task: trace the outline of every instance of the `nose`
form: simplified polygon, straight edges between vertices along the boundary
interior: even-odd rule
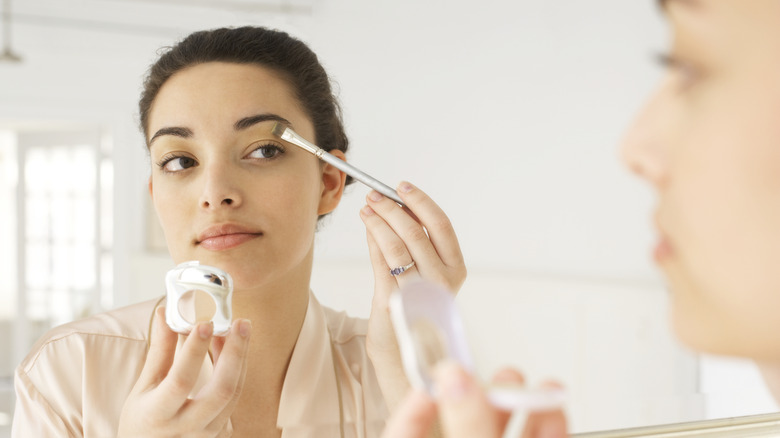
[[[656,186],[661,186],[667,177],[667,169],[669,138],[668,134],[676,117],[675,112],[677,111],[669,97],[669,92],[666,87],[662,87],[641,111],[624,137],[620,151],[622,162],[634,173]]]
[[[202,208],[209,209],[214,209],[230,207],[235,208],[241,205],[243,197],[241,192],[241,188],[236,171],[231,171],[230,166],[225,163],[213,162],[204,168],[203,174],[204,180],[203,188],[199,202]]]

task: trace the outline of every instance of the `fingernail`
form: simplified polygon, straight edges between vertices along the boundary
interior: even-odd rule
[[[407,193],[411,192],[414,188],[414,186],[407,182],[401,182],[398,188],[399,192]]]
[[[447,361],[437,365],[435,372],[435,378],[439,397],[444,399],[455,400],[461,399],[473,390],[473,386],[471,381],[465,372],[457,363],[451,361]]]
[[[200,323],[197,328],[199,336],[203,339],[207,339],[212,335],[213,331],[213,322],[209,321],[211,322],[205,323]]]
[[[378,192],[372,190],[369,194],[368,196],[372,201],[377,202],[381,201],[383,199],[383,195]]]
[[[370,206],[366,205],[361,209],[364,215],[373,215],[375,212]]]
[[[244,319],[239,322],[239,333],[241,337],[246,338],[248,337],[251,331],[251,321]]]

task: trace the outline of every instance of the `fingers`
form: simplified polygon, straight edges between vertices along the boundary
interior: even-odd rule
[[[426,194],[421,190],[408,182],[402,182],[398,187],[397,191],[407,206],[411,210],[428,233],[426,240],[430,240],[438,255],[446,266],[458,266],[463,264],[463,256],[453,227],[449,219],[442,209]],[[369,197],[368,204],[378,213],[387,220],[391,227],[401,234],[410,234],[415,237],[420,237],[419,232],[407,221],[401,220],[405,217],[416,223],[404,210],[393,201],[383,197],[376,201]]]
[[[427,248],[413,252],[398,231],[394,230],[386,221],[369,206],[365,206],[361,211],[361,218],[366,226],[367,234],[370,238],[369,245],[373,268],[377,277],[387,282],[392,286],[413,276],[421,266],[431,263],[437,267],[442,264],[431,243],[420,242],[414,246]],[[397,219],[420,231],[427,242],[424,229],[399,207],[394,208],[396,212],[407,217]],[[390,273],[390,269],[408,265],[413,259],[417,265],[407,269],[401,276],[393,277]],[[406,236],[409,241],[420,239],[420,235]],[[393,201],[385,198],[389,202],[397,206]],[[377,193],[372,191],[369,196]]]
[[[563,438],[568,436],[567,431],[567,424],[565,414],[562,410],[554,410],[556,411],[537,412],[531,413],[528,417],[523,435],[524,438]],[[542,387],[559,389],[562,386],[556,382],[546,382],[541,385]]]
[[[501,437],[504,424],[500,423],[497,411],[489,402],[485,394],[478,383],[456,363],[447,361],[438,365],[434,373],[438,395],[439,414],[445,434],[449,438],[482,436],[483,437]]]
[[[443,210],[424,192],[408,182],[402,182],[399,186],[398,190],[407,206],[411,208],[428,231],[432,242],[443,261],[449,266],[455,266],[462,265],[464,261],[457,237],[451,222]]]
[[[387,293],[394,290],[398,287],[398,281],[395,277],[391,275],[388,267],[389,263],[386,259],[380,247],[371,232],[367,232],[367,241],[372,268],[375,275],[375,279],[377,290],[387,292],[374,294],[374,300],[380,299],[384,305],[387,300]],[[419,275],[416,265],[403,273],[403,277],[410,279]]]
[[[170,329],[165,321],[165,307],[159,306],[155,311],[149,349],[144,367],[136,385],[139,389],[144,390],[157,386],[166,376],[173,362],[178,338],[178,334],[174,332]]]
[[[211,379],[199,392],[191,406],[211,418],[201,418],[208,423],[215,423],[222,424],[222,419],[226,421],[239,397],[242,389],[247,367],[247,354],[251,329],[251,324],[249,320],[242,319],[234,322],[215,363],[214,372]]]
[[[209,322],[195,325],[181,348],[177,353],[172,366],[166,378],[160,383],[158,392],[162,406],[174,411],[179,409],[186,400],[195,385],[210,344],[213,331],[213,323]]]
[[[434,402],[425,392],[415,390],[410,393],[402,402],[388,423],[382,436],[384,438],[423,438],[428,437],[433,426],[436,416],[436,410]]]
[[[511,368],[503,368],[496,372],[490,382],[495,385],[525,385],[525,379],[523,374],[516,370]],[[504,430],[506,427],[512,416],[512,411],[497,410],[496,413],[497,425],[500,430]]]
[[[455,232],[447,216],[435,202],[423,192],[405,181],[399,185],[398,191],[409,209],[401,208],[397,203],[375,191],[370,192],[367,197],[367,205],[361,211],[361,218],[365,224],[368,232],[381,250],[381,255],[385,262],[382,270],[376,264],[374,268],[377,274],[400,284],[412,276],[406,274],[396,277],[390,276],[389,269],[406,265],[414,260],[416,265],[412,270],[416,270],[427,279],[439,282],[456,291],[465,280],[466,272],[464,261]]]
[[[223,348],[224,348],[225,342],[229,334],[225,336],[217,336],[213,337],[211,344],[211,351],[212,361],[215,365],[218,361]]]

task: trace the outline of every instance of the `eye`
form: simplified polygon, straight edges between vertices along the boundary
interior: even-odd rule
[[[684,60],[674,55],[668,54],[662,54],[657,57],[658,62],[666,69],[674,74],[679,89],[683,91],[690,88],[698,82],[702,75],[700,69],[696,67],[693,63]]]
[[[188,156],[183,156],[171,155],[163,158],[157,165],[164,171],[170,173],[179,172],[198,165],[195,159]]]
[[[258,147],[251,152],[248,156],[250,158],[268,160],[277,158],[285,153],[284,149],[278,145],[272,144],[263,144]]]

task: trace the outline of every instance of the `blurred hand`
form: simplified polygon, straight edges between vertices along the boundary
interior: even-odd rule
[[[512,413],[492,407],[478,382],[455,363],[448,362],[438,365],[434,374],[436,386],[439,392],[438,400],[433,400],[425,392],[416,390],[407,396],[392,416],[383,434],[383,438],[421,438],[428,437],[438,417],[445,438],[470,438],[475,437],[498,438],[503,436]],[[561,410],[531,413],[527,418],[522,438],[562,438],[567,436],[565,415]],[[522,384],[524,379],[521,374],[513,370],[507,369],[499,372],[493,379],[493,383],[505,383]]]
[[[361,211],[361,218],[366,226],[368,246],[375,279],[375,289],[369,321],[367,340],[367,350],[377,373],[380,385],[391,409],[408,391],[409,386],[402,368],[400,354],[389,316],[388,298],[391,293],[403,285],[420,277],[440,284],[454,292],[458,292],[466,277],[466,268],[455,232],[447,216],[435,202],[422,191],[408,182],[402,182],[396,190],[408,208],[401,208],[397,203],[375,191],[370,192],[366,197],[367,204]],[[399,275],[391,276],[390,269],[408,265],[413,260],[416,264]]]
[[[198,323],[188,336],[180,351],[176,353],[178,334],[170,330],[165,321],[164,307],[159,307],[156,311],[149,352],[143,369],[133,389],[125,402],[120,418],[118,436],[123,437],[191,436],[206,437],[228,436],[227,424],[239,398],[246,373],[248,344],[252,324],[247,320],[235,320],[227,337],[213,337],[213,323]],[[188,398],[196,382],[212,340],[215,368],[210,381],[192,398]]]

